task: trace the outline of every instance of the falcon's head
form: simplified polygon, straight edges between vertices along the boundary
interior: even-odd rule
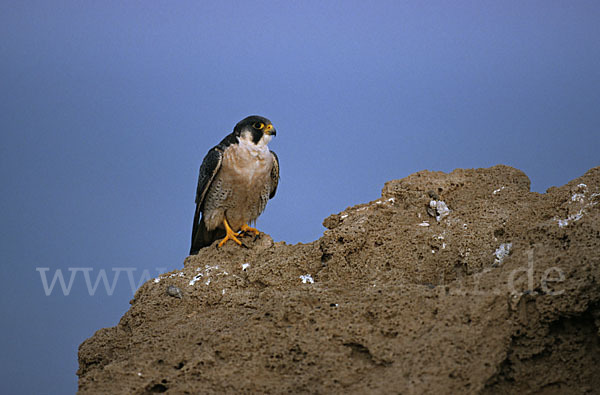
[[[266,118],[256,115],[252,115],[238,122],[234,128],[234,134],[241,140],[245,140],[259,146],[266,146],[272,137],[276,135],[276,131],[271,122],[271,121]]]

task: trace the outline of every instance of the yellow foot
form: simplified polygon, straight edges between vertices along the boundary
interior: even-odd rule
[[[232,230],[228,223],[226,219],[224,219],[224,223],[226,231],[226,236],[219,242],[218,247],[222,247],[228,240],[232,240],[241,246],[242,245],[241,241],[236,238],[237,234]]]
[[[238,236],[244,233],[254,233],[255,235],[259,235],[260,233],[261,232],[256,229],[251,227],[246,224],[243,224],[239,233],[238,232]]]

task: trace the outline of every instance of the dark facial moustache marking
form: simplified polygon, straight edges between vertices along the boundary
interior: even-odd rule
[[[252,132],[252,140],[254,144],[258,144],[263,135],[263,132],[259,130],[253,129]]]

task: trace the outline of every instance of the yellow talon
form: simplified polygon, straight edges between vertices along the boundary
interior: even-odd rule
[[[236,234],[231,228],[228,223],[226,219],[224,219],[224,223],[226,231],[226,236],[219,242],[218,247],[222,247],[226,242],[228,240],[232,240],[241,246],[242,245],[241,241],[236,238]]]
[[[255,235],[259,235],[260,233],[260,231],[247,225],[248,224],[243,224],[241,227],[241,229],[238,235],[239,235],[243,233],[247,233],[251,232],[255,234]]]

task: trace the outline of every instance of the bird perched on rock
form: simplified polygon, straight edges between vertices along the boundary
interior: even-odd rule
[[[258,230],[249,226],[248,223],[253,223],[264,210],[268,200],[275,196],[279,179],[279,162],[276,154],[266,146],[277,132],[270,121],[263,117],[254,115],[245,118],[236,124],[232,133],[228,135],[216,146],[211,149],[204,158],[200,168],[196,196],[196,207],[193,225],[190,255],[198,253],[199,249],[211,245],[216,239],[223,238],[217,246],[222,247],[229,239],[242,246],[239,237],[247,233],[260,234]]]

